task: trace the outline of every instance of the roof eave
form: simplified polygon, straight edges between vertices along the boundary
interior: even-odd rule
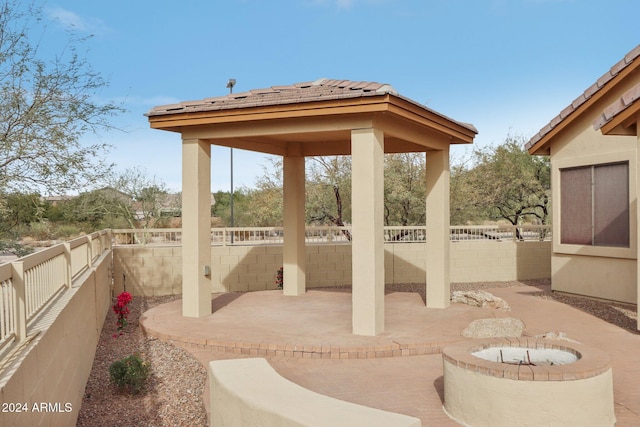
[[[472,143],[477,131],[473,125],[458,122],[406,98],[390,93],[381,93],[373,95],[325,100],[321,100],[271,105],[189,112],[182,111],[171,113],[147,115],[151,128],[177,132],[181,132],[184,127],[215,124],[236,123],[249,121],[272,120],[286,120],[317,117],[325,117],[335,115],[357,115],[381,113],[389,113],[437,130],[449,136],[453,143]]]
[[[617,63],[569,105],[564,109],[536,134],[526,146],[529,154],[536,155],[550,155],[550,143],[553,138],[579,117],[597,101],[606,95],[616,86],[629,75],[640,68],[640,45],[638,45],[621,60]]]

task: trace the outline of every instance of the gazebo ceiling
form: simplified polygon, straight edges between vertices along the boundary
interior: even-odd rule
[[[155,107],[147,114],[151,128],[180,132],[184,139],[204,139],[213,144],[279,155],[295,154],[307,156],[351,154],[351,130],[376,127],[385,133],[385,152],[413,152],[444,149],[449,144],[472,143],[477,131],[473,125],[458,122],[398,94],[391,86],[377,83],[321,79],[316,81],[249,91],[196,101]]]

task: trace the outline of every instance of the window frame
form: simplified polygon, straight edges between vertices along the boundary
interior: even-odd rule
[[[637,211],[636,205],[638,168],[637,163],[638,154],[636,150],[627,149],[623,150],[594,154],[586,154],[573,152],[562,155],[552,153],[551,160],[552,184],[552,209],[553,239],[552,253],[562,255],[578,255],[629,259],[637,259],[638,236]],[[561,243],[561,199],[560,170],[593,165],[619,163],[628,162],[628,171],[629,183],[628,187],[629,201],[629,247],[597,246]]]

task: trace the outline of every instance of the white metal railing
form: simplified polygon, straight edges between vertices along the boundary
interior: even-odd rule
[[[517,226],[503,225],[493,226],[450,226],[450,241],[478,241],[482,240],[503,241],[551,241],[551,225],[523,225]],[[236,227],[232,228],[211,228],[211,242],[212,246],[283,244],[283,238],[284,232],[282,227]],[[182,234],[181,229],[117,229],[113,231],[113,245],[119,246],[126,245],[182,245]],[[352,227],[340,227],[330,226],[322,227],[308,226],[305,230],[305,240],[307,244],[340,243],[349,243],[351,239]],[[385,226],[384,231],[384,240],[388,243],[406,243],[425,242],[427,238],[426,226]]]
[[[511,241],[550,241],[552,234],[551,225],[521,225],[517,226],[509,225],[498,225],[494,226],[451,226],[451,241],[475,241],[480,240]]]
[[[23,341],[29,332],[29,322],[45,309],[58,293],[73,286],[73,280],[90,268],[103,252],[110,250],[112,238],[109,229],[98,232],[62,243],[24,257],[13,262],[0,265],[0,350],[11,343]]]

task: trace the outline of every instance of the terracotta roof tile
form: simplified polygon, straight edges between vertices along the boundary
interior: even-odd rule
[[[640,57],[640,45],[628,52],[623,59],[619,61],[606,72],[592,85],[588,88],[568,106],[564,109],[527,142],[525,148],[530,149],[564,120],[579,108],[585,102],[593,96],[605,86],[611,80],[630,64]]]
[[[592,123],[595,130],[599,130],[605,125],[640,99],[640,83],[639,83],[625,93],[613,103],[606,108],[604,110],[600,116]]]

